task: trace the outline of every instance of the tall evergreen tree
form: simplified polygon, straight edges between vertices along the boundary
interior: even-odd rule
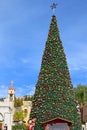
[[[42,123],[42,122],[50,120],[54,118],[58,118],[59,117],[64,119],[69,120],[73,122],[71,129],[72,130],[79,130],[81,129],[80,116],[76,107],[77,107],[77,103],[74,97],[74,94],[72,85],[71,81],[67,64],[66,59],[66,58],[60,37],[58,28],[57,23],[56,16],[53,15],[52,18],[49,31],[47,40],[44,52],[42,59],[42,62],[40,71],[38,79],[36,86],[36,90],[34,96],[33,104],[31,113],[30,117],[33,118],[37,117],[35,128],[35,130],[42,130],[44,129]]]

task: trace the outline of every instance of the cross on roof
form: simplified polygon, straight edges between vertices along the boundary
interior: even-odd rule
[[[10,82],[11,86],[14,86],[14,81],[12,81]]]

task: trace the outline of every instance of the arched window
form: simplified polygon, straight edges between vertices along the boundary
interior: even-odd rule
[[[4,114],[0,113],[0,122],[3,122],[4,118],[3,119],[3,115]]]
[[[28,112],[28,110],[26,109],[24,109],[24,113],[27,114]]]

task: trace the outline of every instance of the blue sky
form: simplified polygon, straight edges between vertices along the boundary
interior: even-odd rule
[[[44,49],[48,33],[50,23],[52,14],[52,10],[50,9],[50,5],[54,2],[58,4],[58,7],[55,12],[58,22],[58,26],[60,31],[60,35],[66,55],[69,68],[72,81],[74,87],[75,87],[80,83],[86,85],[87,83],[87,0],[53,0],[19,0],[1,0],[0,3],[0,97],[6,97],[7,95],[7,91],[10,85],[10,81],[12,80],[16,83],[14,85],[16,92],[16,96],[28,95],[32,95],[34,93],[35,89],[35,85],[37,81],[41,63],[42,56]]]

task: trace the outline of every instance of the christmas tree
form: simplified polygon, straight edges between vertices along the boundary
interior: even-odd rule
[[[36,121],[35,130],[44,130],[44,128],[42,122],[53,119],[54,118],[60,117],[61,118],[72,121],[73,123],[71,127],[71,130],[79,130],[81,129],[80,116],[77,109],[77,102],[76,102],[71,81],[69,71],[67,64],[66,58],[60,37],[58,28],[57,23],[56,16],[54,15],[53,14],[52,18],[49,31],[47,40],[44,52],[42,59],[42,62],[40,72],[38,78],[37,85],[36,83],[36,88],[34,96],[32,108],[30,117],[32,118],[36,118],[37,119]]]

